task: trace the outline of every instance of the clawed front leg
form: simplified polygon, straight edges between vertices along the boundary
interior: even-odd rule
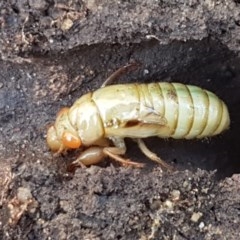
[[[94,164],[96,164],[100,162],[104,159],[105,155],[103,151],[103,147],[90,147],[81,153],[79,157],[68,166],[68,171],[72,172],[78,167],[83,167],[88,166]]]
[[[86,150],[82,152],[78,158],[69,166],[68,170],[71,171],[77,167],[89,166],[90,165],[99,163],[107,156],[114,160],[123,164],[124,165],[128,166],[132,166],[141,168],[145,165],[140,163],[134,162],[128,159],[126,159],[120,156],[121,155],[125,154],[126,150],[126,147],[123,139],[116,138],[112,138],[111,140],[115,146],[113,147],[96,146],[87,148]]]
[[[107,156],[116,161],[126,166],[132,166],[140,168],[144,167],[144,164],[135,162],[124,158],[120,155],[124,155],[126,151],[125,141],[121,138],[117,138],[113,137],[111,139],[113,143],[114,147],[107,146],[105,145],[109,145],[105,142],[101,141],[101,146],[95,146],[87,148],[86,150],[82,152],[78,158],[69,166],[68,170],[71,171],[77,167],[81,166],[79,167],[87,166],[100,163]],[[135,139],[136,143],[137,142],[140,149],[143,153],[146,156],[150,159],[158,163],[165,168],[171,171],[173,170],[173,167],[169,165],[154,153],[148,149],[142,139]]]

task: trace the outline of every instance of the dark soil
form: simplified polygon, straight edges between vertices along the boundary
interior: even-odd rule
[[[239,57],[240,41],[240,13],[238,1],[229,0],[221,1],[171,1],[111,1],[72,1],[9,0],[0,2],[0,154],[0,239],[140,239],[239,239],[240,165],[239,131],[240,115],[240,61]],[[125,168],[107,160],[102,165],[78,170],[74,174],[66,173],[66,165],[74,159],[74,154],[55,158],[46,146],[45,137],[48,125],[55,119],[55,115],[62,106],[69,106],[82,94],[97,89],[112,72],[132,61],[141,62],[141,67],[136,71],[123,76],[119,81],[123,83],[132,82],[145,83],[159,81],[176,81],[200,86],[214,92],[225,101],[229,108],[231,119],[231,128],[221,135],[210,139],[188,141],[180,140],[164,140],[153,138],[146,140],[148,147],[177,169],[172,173],[162,172],[159,166],[146,159],[140,152],[134,142],[127,140],[127,156],[136,161],[146,163],[146,168],[140,169]]]

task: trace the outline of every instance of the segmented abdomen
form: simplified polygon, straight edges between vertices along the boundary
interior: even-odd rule
[[[170,128],[170,135],[164,137],[170,137],[178,139],[183,138],[187,139],[196,138],[201,138],[211,136],[218,134],[229,127],[230,122],[228,110],[224,102],[212,93],[199,87],[177,83],[162,82],[162,83],[141,84],[137,86],[139,93],[141,103],[150,106],[152,105],[153,109],[166,118],[168,127]]]

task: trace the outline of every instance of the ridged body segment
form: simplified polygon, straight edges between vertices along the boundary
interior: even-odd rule
[[[92,99],[96,105],[103,123],[105,130],[109,129],[111,134],[115,131],[116,135],[121,135],[121,131],[128,137],[140,137],[141,133],[139,127],[139,132],[135,131],[133,136],[131,131],[126,131],[129,122],[140,121],[144,122],[144,119],[151,119],[151,115],[155,117],[152,123],[155,127],[154,130],[149,128],[149,134],[144,132],[142,137],[153,136],[179,138],[191,139],[194,138],[201,138],[216,135],[228,128],[230,121],[228,111],[225,103],[214,94],[199,87],[177,83],[160,82],[162,83],[138,84],[114,85],[99,89],[92,94]],[[157,116],[159,116],[159,128],[156,122]],[[146,127],[144,131],[148,129]]]

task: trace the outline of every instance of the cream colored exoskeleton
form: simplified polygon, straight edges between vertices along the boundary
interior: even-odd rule
[[[82,148],[82,152],[75,162],[73,162],[73,166],[82,165],[91,165],[99,162],[107,156],[120,162],[139,167],[143,165],[123,158],[126,151],[126,147],[124,142],[124,138],[131,138],[135,140],[143,153],[150,159],[159,163],[166,168],[170,167],[156,155],[147,148],[142,139],[148,137],[157,136],[162,138],[188,139],[210,137],[218,134],[229,127],[230,121],[228,110],[224,102],[214,94],[208,91],[196,86],[164,82],[145,84],[122,84],[106,86],[105,85],[116,78],[119,74],[132,65],[128,65],[116,71],[104,84],[103,87],[93,92],[89,92],[81,97],[69,108],[63,108],[58,114],[56,121],[49,129],[47,135],[47,143],[51,150],[58,153],[71,149]]]

